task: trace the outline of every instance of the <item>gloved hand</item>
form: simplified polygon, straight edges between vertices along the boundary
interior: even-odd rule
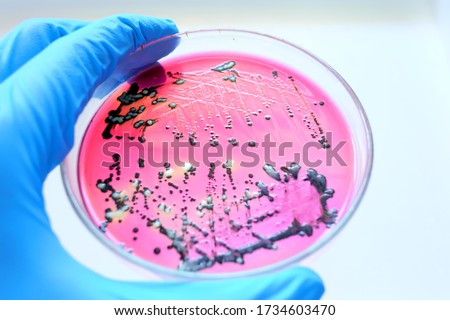
[[[42,191],[43,183],[50,171],[61,162],[72,146],[74,137],[74,125],[77,117],[97,86],[108,77],[123,58],[140,46],[152,40],[178,32],[175,24],[169,20],[133,15],[111,17],[92,23],[68,20],[31,20],[23,23],[5,37],[0,43],[0,218],[0,299],[112,299],[116,298],[141,299],[292,299],[316,299],[321,297],[324,289],[320,278],[309,269],[298,267],[271,275],[245,279],[209,282],[126,282],[107,279],[93,272],[73,259],[63,248],[52,230],[46,213]]]

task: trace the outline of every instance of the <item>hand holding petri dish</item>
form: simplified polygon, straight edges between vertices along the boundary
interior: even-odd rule
[[[271,271],[298,261],[317,250],[342,228],[355,210],[366,188],[372,165],[372,140],[369,126],[362,107],[353,91],[333,69],[305,50],[282,40],[252,32],[229,30],[207,30],[178,34],[150,43],[125,61],[97,92],[81,115],[77,126],[75,147],[64,162],[63,173],[67,189],[77,211],[90,229],[108,246],[127,259],[162,274],[180,277],[203,278],[219,278]],[[163,50],[169,53],[157,63],[145,66],[144,52],[159,52]],[[139,61],[140,66],[132,68],[133,62]]]

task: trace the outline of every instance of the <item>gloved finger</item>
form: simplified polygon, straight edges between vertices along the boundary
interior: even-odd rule
[[[112,298],[119,299],[208,299],[214,300],[227,299],[272,299],[276,300],[297,299],[313,300],[320,299],[324,291],[324,286],[320,277],[310,269],[302,267],[296,267],[269,275],[246,278],[215,281],[179,282],[142,283],[122,282],[111,281],[110,288],[110,292],[112,292]]]
[[[324,284],[318,275],[309,269],[301,267],[296,267],[271,274],[252,277],[213,281],[131,282],[111,280],[101,276],[80,264],[69,255],[63,248],[55,235],[45,224],[35,218],[40,214],[20,214],[21,210],[12,207],[5,221],[0,226],[0,232],[6,241],[0,249],[0,299],[187,299],[319,299],[324,291]],[[34,208],[43,210],[43,202]]]
[[[65,36],[87,25],[90,22],[77,20],[51,19],[36,18],[24,21],[0,40],[0,83],[12,74],[27,62],[56,40]]]
[[[28,157],[27,165],[30,175],[37,174],[42,182],[50,170],[56,166],[64,157],[73,144],[74,124],[79,113],[90,97],[96,86],[108,77],[121,60],[142,45],[148,42],[178,32],[175,24],[171,20],[135,15],[123,15],[106,18],[90,24],[53,43],[0,84],[0,104],[8,109],[3,111],[3,123],[9,126],[1,129],[13,136],[16,132],[14,146],[11,141],[5,141],[5,145],[10,145],[13,154],[18,144],[26,145]],[[154,56],[156,60],[162,57]],[[18,122],[23,126],[17,126]]]

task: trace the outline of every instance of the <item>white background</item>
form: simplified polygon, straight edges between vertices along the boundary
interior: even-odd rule
[[[131,1],[122,0],[76,1],[42,1],[0,0],[0,35],[4,34],[25,18],[38,17],[52,17],[94,19],[117,13],[138,13],[173,18],[182,31],[212,27],[225,27],[247,29],[274,35],[305,47],[329,63],[346,79],[356,92],[365,108],[372,126],[375,146],[375,158],[372,179],[363,202],[349,224],[332,245],[318,255],[309,265],[323,277],[327,289],[324,299],[450,299],[450,211],[446,202],[450,194],[450,66],[450,2],[445,0],[375,1],[352,0],[340,1],[323,0],[309,1],[254,1],[234,0],[220,1]],[[48,178],[45,190],[48,211],[52,218],[52,223],[64,246],[80,261],[102,274],[119,279],[149,279],[149,273],[123,262],[97,242],[78,219],[63,190],[59,170],[55,170]]]

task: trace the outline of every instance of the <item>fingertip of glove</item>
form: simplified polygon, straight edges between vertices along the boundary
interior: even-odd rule
[[[96,22],[102,25],[112,25],[119,24],[123,26],[131,28],[134,32],[134,35],[141,41],[137,41],[137,46],[145,44],[141,42],[147,42],[171,35],[179,32],[178,28],[173,20],[166,18],[162,18],[150,16],[133,14],[120,14],[116,15],[110,16]]]
[[[179,30],[175,22],[169,18],[165,18],[147,17],[148,21],[151,25],[149,28],[145,24],[142,29],[143,29],[144,37],[149,41],[161,38],[175,34],[179,32]],[[159,33],[157,37],[155,37],[155,33]]]
[[[293,268],[286,271],[285,270],[288,281],[292,281],[294,285],[294,289],[292,292],[292,296],[288,299],[296,299],[313,300],[320,299],[325,291],[325,287],[323,281],[319,275],[314,271],[308,268],[298,266]]]

